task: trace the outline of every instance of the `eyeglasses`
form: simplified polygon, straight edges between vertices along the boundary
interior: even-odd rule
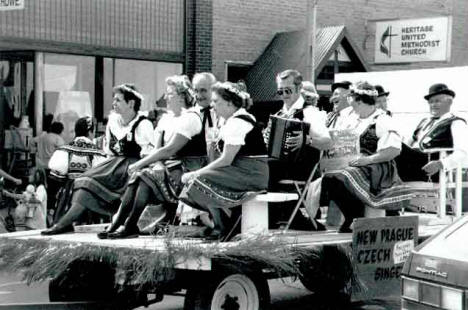
[[[287,87],[285,88],[279,89],[276,91],[277,95],[282,96],[283,94],[283,93],[287,95],[288,95],[292,94],[293,90],[291,88]]]

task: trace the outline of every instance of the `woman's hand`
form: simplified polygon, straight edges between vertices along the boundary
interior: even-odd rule
[[[16,185],[21,185],[22,184],[22,180],[17,178],[14,178],[13,181]]]
[[[187,172],[189,173],[184,173],[181,178],[182,183],[186,184],[190,182],[198,176],[199,175],[195,172]]]
[[[141,169],[139,164],[137,163],[139,162],[136,162],[128,166],[128,174],[131,175],[137,171]]]
[[[365,166],[373,163],[371,161],[367,156],[363,156],[349,162],[349,165],[352,166],[358,167],[361,166]]]

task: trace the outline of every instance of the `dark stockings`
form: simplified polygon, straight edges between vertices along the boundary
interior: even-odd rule
[[[327,180],[329,181],[330,189],[333,189],[332,192],[333,193],[330,198],[336,203],[340,210],[344,214],[345,221],[342,225],[342,229],[349,230],[354,218],[363,217],[365,208],[363,203],[357,198],[352,194],[349,191],[340,180],[334,178]]]
[[[128,231],[134,232],[138,231],[137,223],[140,217],[146,206],[154,197],[151,188],[143,182],[139,182],[129,185],[124,194],[119,210],[111,226],[109,227],[108,232],[114,232],[119,227],[125,223],[125,230]]]

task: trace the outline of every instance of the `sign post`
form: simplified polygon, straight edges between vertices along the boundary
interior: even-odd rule
[[[372,218],[359,218],[354,221],[352,250],[353,256],[353,265],[357,279],[358,285],[353,287],[352,300],[366,300],[374,298],[379,298],[391,296],[397,296],[401,293],[400,288],[400,274],[404,263],[417,243],[418,237],[418,216],[400,216],[398,217]]]
[[[435,61],[448,61],[450,57],[451,35],[451,18],[447,16],[442,17],[419,19],[383,21],[376,23],[375,48],[375,64],[401,63]]]

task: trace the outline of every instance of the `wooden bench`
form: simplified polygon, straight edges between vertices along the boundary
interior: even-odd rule
[[[268,202],[282,202],[298,200],[299,199],[299,195],[295,193],[277,193],[269,192],[269,193],[257,195],[252,199],[246,202],[242,206],[242,212],[241,233],[262,233],[268,231],[268,224],[269,220],[268,211]]]

